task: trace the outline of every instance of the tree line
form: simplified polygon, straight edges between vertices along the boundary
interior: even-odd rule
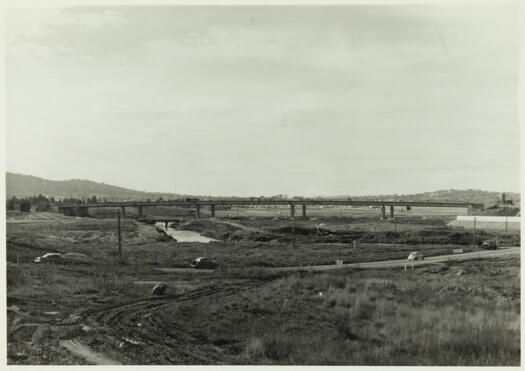
[[[22,198],[18,198],[14,196],[6,201],[6,210],[19,210],[22,212],[30,212],[31,210],[38,211],[46,211],[50,210],[52,204],[73,204],[94,203],[98,203],[99,201],[96,196],[89,197],[86,199],[73,198],[73,197],[56,200],[54,197],[47,197],[40,194],[37,196],[33,196]],[[104,202],[107,202],[107,199],[104,199]]]
[[[38,211],[47,211],[51,209],[51,205],[70,204],[84,204],[103,203],[107,203],[108,199],[104,197],[101,199],[94,195],[90,197],[81,199],[72,197],[66,198],[56,199],[53,197],[48,197],[40,194],[37,196],[33,196],[22,198],[18,198],[14,196],[6,201],[6,210],[19,210],[23,212],[30,212],[31,210]],[[153,201],[153,202],[160,202],[164,201],[162,197],[160,197]],[[147,198],[146,202],[151,202],[153,200]]]

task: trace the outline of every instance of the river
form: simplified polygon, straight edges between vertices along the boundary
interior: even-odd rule
[[[218,240],[204,236],[196,232],[187,230],[177,230],[168,226],[167,230],[166,229],[164,223],[160,222],[155,224],[161,229],[165,230],[168,235],[173,238],[178,242],[199,242],[203,243],[216,242],[220,240]]]

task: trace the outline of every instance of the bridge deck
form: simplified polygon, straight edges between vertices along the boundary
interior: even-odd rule
[[[164,206],[193,206],[197,205],[206,206],[235,205],[239,206],[248,205],[321,205],[376,206],[399,206],[422,207],[443,207],[474,208],[481,209],[485,206],[479,203],[457,202],[434,202],[412,201],[389,201],[385,200],[371,201],[333,200],[223,200],[208,200],[188,201],[180,200],[156,202],[138,201],[113,202],[101,203],[65,204],[54,204],[60,208],[74,208],[78,207],[91,208],[114,207]]]

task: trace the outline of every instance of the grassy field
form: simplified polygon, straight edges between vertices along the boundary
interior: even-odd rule
[[[349,269],[327,273],[268,273],[263,267],[334,263],[335,258],[351,262],[405,258],[415,245],[399,245],[395,252],[390,244],[364,243],[355,251],[348,242],[315,242],[309,234],[299,235],[294,250],[280,231],[283,220],[235,220],[246,228],[262,229],[282,237],[263,242],[244,239],[209,244],[165,242],[152,226],[125,220],[123,224],[123,264],[118,261],[115,219],[72,218],[39,221],[7,223],[7,277],[8,363],[13,364],[85,364],[89,362],[60,346],[61,342],[75,340],[92,350],[124,364],[287,364],[310,365],[520,365],[520,269],[518,257],[439,264],[408,271],[391,269],[359,271]],[[33,257],[51,251],[85,253],[94,259],[93,265],[32,264]],[[208,255],[221,263],[219,269],[210,274],[158,272],[155,267],[187,266],[194,256]],[[449,253],[455,244],[426,244],[416,247],[428,256]],[[168,283],[167,295],[152,298],[150,290],[158,280]],[[388,226],[362,220],[358,228],[380,234]],[[343,217],[336,225],[332,219],[320,220],[337,226],[334,231],[344,232],[346,221]],[[413,231],[437,228],[440,222],[428,225],[413,223]],[[337,238],[337,234],[320,238]]]
[[[208,244],[198,243],[178,243],[172,240],[163,240],[161,235],[156,232],[153,226],[138,223],[131,220],[125,220],[122,225],[123,261],[127,264],[133,265],[138,264],[163,267],[187,267],[196,256],[207,256],[217,260],[222,268],[261,266],[287,266],[332,264],[337,258],[349,263],[382,260],[404,259],[412,251],[416,249],[426,256],[449,254],[456,248],[462,248],[465,252],[475,250],[469,245],[461,245],[448,243],[436,244],[400,244],[392,245],[393,237],[384,233],[377,243],[360,243],[358,248],[354,249],[352,239],[345,236],[327,236],[321,237],[297,234],[296,239],[296,247],[292,249],[291,238],[288,223],[280,227],[270,227],[271,235],[275,238],[270,241],[260,242],[248,238]],[[118,245],[116,220],[110,219],[79,218],[66,221],[45,221],[30,223],[9,223],[7,238],[7,260],[13,262],[32,262],[35,256],[50,252],[78,252],[90,256],[99,264],[113,264],[118,262]],[[198,221],[201,225],[205,223],[210,228],[206,221]],[[421,226],[415,224],[416,230]]]

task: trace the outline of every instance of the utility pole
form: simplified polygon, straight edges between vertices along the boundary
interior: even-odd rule
[[[395,255],[396,247],[396,242],[397,226],[396,220],[394,217],[394,229],[393,246],[393,251]]]
[[[505,216],[506,216],[505,221],[505,231],[507,234],[508,230],[508,200],[505,200],[505,213],[506,211]]]
[[[121,214],[120,210],[117,211],[118,237],[118,245],[119,257],[121,263],[122,261],[121,248]]]
[[[475,248],[475,243],[476,227],[476,217],[474,217],[473,220],[473,238],[472,247]]]
[[[295,248],[295,212],[292,218],[292,248]]]

